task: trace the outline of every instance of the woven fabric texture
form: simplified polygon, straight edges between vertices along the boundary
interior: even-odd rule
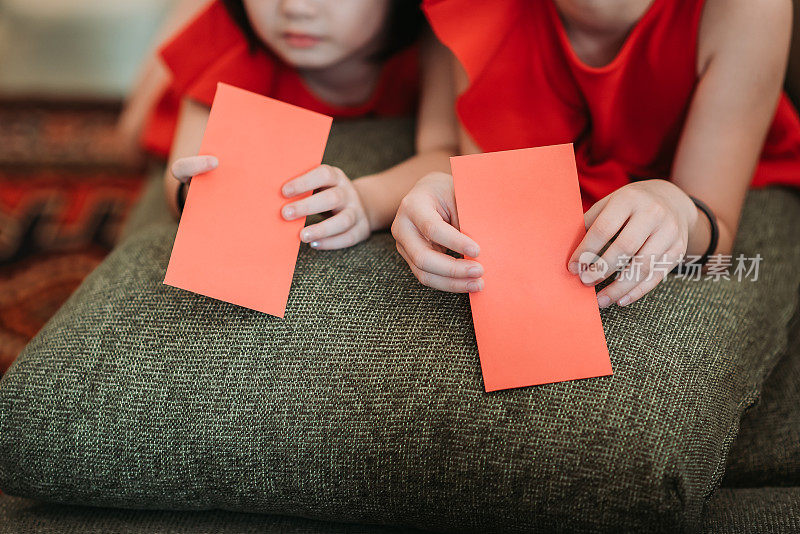
[[[800,487],[789,487],[783,488],[765,487],[763,488],[722,488],[716,492],[706,508],[703,531],[709,534],[787,534],[800,532]]]
[[[169,534],[410,534],[424,532],[410,529],[324,522],[298,518],[216,511],[178,512],[126,510],[52,504],[0,495],[0,534],[147,534],[152,533]],[[785,534],[800,531],[800,488],[779,488],[735,489],[724,488],[716,492],[706,508],[702,531],[709,534]]]
[[[750,409],[742,420],[739,434],[730,451],[723,486],[800,486],[800,308],[788,325],[789,347],[765,385],[757,408]],[[382,120],[379,129],[375,129],[372,121],[335,122],[325,161],[341,166],[349,172],[378,172],[387,161],[397,161],[412,151],[412,123],[407,120]],[[172,220],[164,208],[163,187],[163,168],[157,168],[146,188],[141,200],[134,210],[122,235],[130,235],[148,224],[168,222]],[[369,144],[359,143],[355,152],[349,141],[354,138],[365,139]],[[378,135],[371,134],[374,129]]]
[[[743,411],[756,400],[765,377],[786,349],[786,326],[798,303],[800,200],[793,192],[774,188],[749,194],[736,252],[762,257],[758,281],[696,281],[671,277],[637,305],[602,311],[615,376],[486,394],[483,390],[467,298],[422,288],[412,277],[387,234],[377,234],[359,247],[324,253],[302,247],[284,321],[162,285],[175,225],[158,222],[138,229],[94,272],[24,352],[0,383],[0,488],[13,495],[101,506],[179,510],[218,509],[284,514],[340,521],[396,525],[455,532],[701,530],[703,506],[718,484]],[[354,144],[369,136],[355,127],[340,134]],[[356,176],[359,156],[347,171]]]
[[[723,485],[744,487],[775,486],[800,486],[800,310],[792,320],[788,329],[789,348],[765,383],[762,396],[758,404],[745,414],[736,440],[730,452]]]
[[[325,522],[299,518],[217,511],[188,512],[142,511],[53,504],[0,495],[0,534],[231,534],[410,534],[423,532],[398,528]]]

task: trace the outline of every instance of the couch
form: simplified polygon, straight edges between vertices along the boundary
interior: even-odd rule
[[[416,284],[385,232],[354,248],[325,254],[302,247],[285,322],[161,284],[176,224],[166,211],[158,170],[132,215],[121,243],[35,338],[0,383],[0,490],[0,532],[403,532],[425,530],[458,532],[615,531],[800,532],[800,358],[798,296],[800,285],[800,195],[778,187],[749,194],[736,251],[763,255],[761,279],[756,282],[682,280],[673,276],[635,307],[602,311],[615,377],[484,394],[466,297],[431,291]],[[405,120],[364,120],[336,124],[324,159],[352,175],[374,172],[410,153],[412,124]]]

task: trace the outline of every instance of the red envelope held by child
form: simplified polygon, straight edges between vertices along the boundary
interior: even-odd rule
[[[306,220],[285,221],[279,210],[290,201],[281,195],[281,186],[289,180],[321,164],[332,118],[224,84],[219,83],[199,154],[217,156],[220,165],[214,170],[193,178],[181,218],[164,283],[173,286],[280,317],[284,316],[300,243],[299,234]]]
[[[609,375],[612,371],[594,288],[585,286],[567,268],[568,259],[585,233],[585,228],[573,148],[569,144],[456,157],[451,160],[460,229],[482,248],[476,260],[484,266],[484,290],[469,296],[486,392],[490,391]]]

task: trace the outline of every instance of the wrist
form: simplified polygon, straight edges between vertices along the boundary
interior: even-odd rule
[[[362,177],[352,180],[352,184],[355,191],[359,198],[361,205],[369,226],[370,232],[373,232],[380,229],[380,224],[377,215],[374,211],[374,202],[371,202],[372,195],[370,191],[369,182],[364,180],[368,177]]]
[[[700,199],[692,196],[690,198],[695,206],[696,223],[693,227],[693,235],[696,236],[700,235],[704,237],[700,240],[706,247],[700,247],[700,252],[701,256],[699,263],[704,264],[708,261],[709,257],[715,254],[718,247],[720,231],[716,217],[712,209]]]

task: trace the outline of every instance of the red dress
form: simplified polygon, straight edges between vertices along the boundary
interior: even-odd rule
[[[598,69],[586,65],[575,55],[553,0],[425,0],[424,9],[439,39],[451,49],[466,70],[471,86],[458,98],[457,111],[462,124],[483,151],[493,151],[574,142],[581,189],[585,209],[604,196],[638,178],[670,178],[671,167],[698,77],[696,68],[698,31],[705,0],[656,0],[632,30],[614,61]],[[786,95],[782,94],[753,181],[753,186],[776,184],[800,186],[800,119]]]
[[[311,110],[339,118],[345,118],[369,115],[396,116],[412,113],[416,105],[418,88],[417,48],[412,47],[396,54],[385,63],[377,86],[370,100],[359,106],[334,106],[319,99],[310,91],[297,71],[263,48],[252,51],[244,35],[220,2],[213,2],[160,49],[160,55],[173,76],[171,83],[149,115],[142,137],[142,144],[149,151],[164,157],[168,156],[177,123],[181,98],[187,97],[208,106],[212,103],[218,82],[223,82]]]

